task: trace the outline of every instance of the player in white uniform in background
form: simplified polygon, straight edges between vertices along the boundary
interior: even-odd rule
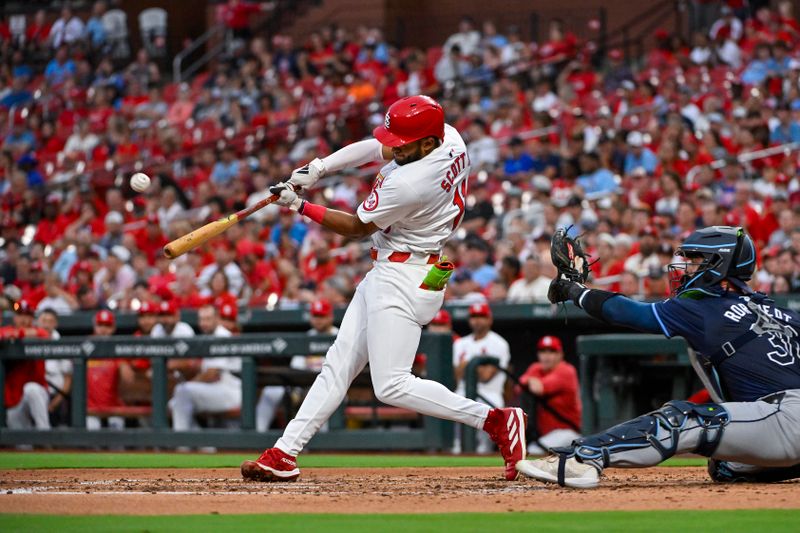
[[[241,408],[241,379],[233,374],[241,372],[241,357],[213,357],[202,359],[199,373],[190,381],[177,384],[169,406],[172,411],[172,424],[174,430],[188,430],[197,426],[194,417],[195,413],[223,413]],[[218,323],[218,314],[216,308],[211,305],[205,305],[198,309],[198,324],[201,334],[219,337],[230,337],[232,333]]]
[[[193,337],[195,333],[191,326],[187,323],[180,320],[180,310],[174,300],[163,301],[159,304],[158,315],[159,322],[152,328],[150,336],[154,338],[172,337],[176,338],[185,337]]]
[[[50,398],[48,410],[51,414],[51,424],[55,426],[68,422],[68,410],[67,405],[72,383],[73,366],[71,359],[46,359],[45,364],[46,380],[48,384],[48,391]],[[57,329],[58,325],[58,316],[56,312],[48,307],[39,312],[37,326],[48,332],[52,340],[59,340],[61,336]]]
[[[337,339],[327,353],[322,369],[294,419],[288,424],[281,439],[256,460],[242,463],[243,478],[264,481],[290,481],[300,476],[295,458],[341,403],[352,380],[369,363],[374,392],[380,402],[487,430],[504,456],[506,479],[516,479],[515,463],[525,456],[525,416],[520,408],[495,409],[457,395],[438,382],[416,378],[410,371],[417,352],[422,326],[430,322],[443,303],[444,291],[421,288],[424,277],[438,260],[443,245],[457,229],[464,214],[469,168],[466,147],[457,130],[444,123],[444,111],[436,101],[426,96],[412,96],[396,101],[386,113],[384,124],[373,131],[376,138],[354,143],[294,171],[288,182],[271,187],[270,192],[280,195],[279,203],[344,236],[361,238],[372,235],[374,266],[358,286],[343,319]],[[354,215],[301,200],[296,192],[313,186],[321,176],[368,163],[391,159],[378,174],[370,194]]]
[[[327,335],[334,336],[338,334],[339,330],[334,324],[334,317],[333,308],[330,302],[325,299],[319,299],[312,303],[309,310],[310,316],[309,320],[312,327],[306,332],[310,336],[314,336]],[[300,355],[292,357],[290,364],[291,368],[303,370],[321,371],[325,359],[324,356],[305,356]]]
[[[491,330],[492,322],[492,317],[489,305],[482,301],[469,306],[469,323],[472,333],[455,341],[453,347],[453,363],[457,383],[456,394],[465,395],[465,370],[468,363],[475,357],[486,356],[497,358],[501,367],[506,368],[510,361],[510,350],[507,341]],[[504,407],[504,388],[506,377],[495,365],[480,365],[477,371],[478,382],[477,392],[480,397],[476,400],[494,407]],[[482,454],[489,453],[491,449],[491,443],[486,434],[478,433],[478,441],[477,452]],[[454,444],[454,453],[460,453],[460,438]]]
[[[265,386],[262,390],[256,409],[256,430],[262,432],[267,431],[271,424],[276,411],[288,388],[281,386]],[[332,305],[325,299],[313,301],[309,308],[310,321],[312,328],[306,333],[310,336],[325,335],[336,335],[339,330],[333,325],[334,317]],[[325,359],[324,356],[316,355],[305,356],[301,355],[294,355],[290,361],[290,368],[297,370],[320,372]],[[303,392],[302,388],[288,390],[299,400]],[[327,430],[325,425],[320,431]]]

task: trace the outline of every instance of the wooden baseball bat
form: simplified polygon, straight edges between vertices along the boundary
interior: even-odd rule
[[[163,251],[165,256],[170,259],[174,259],[195,248],[200,246],[212,238],[218,235],[234,224],[247,217],[253,213],[272,203],[278,199],[279,195],[272,195],[253,205],[228,216],[209,223],[195,230],[172,241],[165,246]]]

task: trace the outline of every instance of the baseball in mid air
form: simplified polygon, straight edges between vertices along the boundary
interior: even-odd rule
[[[150,185],[151,181],[150,177],[143,173],[140,172],[133,175],[130,180],[130,185],[133,190],[139,192],[144,192]]]

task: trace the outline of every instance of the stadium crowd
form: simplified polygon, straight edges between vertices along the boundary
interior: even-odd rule
[[[450,122],[466,137],[472,167],[467,210],[458,237],[447,244],[445,254],[458,264],[446,297],[467,301],[543,302],[553,270],[547,253],[554,228],[571,225],[598,261],[593,267],[593,284],[645,297],[663,297],[670,291],[666,271],[675,243],[697,227],[720,224],[745,225],[761,250],[756,288],[773,293],[800,292],[800,179],[794,143],[800,142],[800,26],[788,0],[750,10],[740,1],[716,2],[718,15],[688,38],[658,30],[644,57],[627,57],[619,48],[603,49],[598,39],[578,39],[563,21],[553,20],[541,42],[524,41],[518,28],[497,28],[491,20],[476,22],[466,16],[441,48],[397,48],[378,29],[326,27],[299,43],[280,33],[268,39],[256,32],[238,32],[225,54],[205,71],[182,83],[175,83],[145,48],[126,54],[111,46],[101,22],[107,3],[98,0],[89,14],[37,12],[22,29],[0,24],[0,284],[6,306],[21,299],[37,310],[139,309],[143,303],[167,301],[180,308],[234,304],[272,309],[304,305],[322,297],[335,305],[347,304],[357,282],[372,265],[364,243],[347,241],[287,210],[265,208],[198,251],[171,262],[161,256],[162,245],[198,225],[265,198],[267,186],[288,176],[292,169],[370,134],[388,105],[401,96],[422,93],[439,98]],[[368,195],[375,167],[327,177],[310,195],[314,201],[351,211]],[[126,180],[139,169],[156,178],[145,194],[133,193]],[[784,144],[769,157],[751,158],[749,153]]]

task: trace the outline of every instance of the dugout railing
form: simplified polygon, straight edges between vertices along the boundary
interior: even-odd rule
[[[659,335],[641,334],[604,334],[600,335],[585,335],[577,337],[577,350],[579,358],[579,376],[582,405],[582,427],[585,434],[590,434],[636,416],[644,412],[634,396],[637,390],[651,402],[644,410],[657,407],[668,399],[685,399],[701,387],[692,368],[687,345],[684,339],[678,337],[669,339]],[[653,393],[657,379],[669,383],[669,398],[656,398]]]
[[[0,446],[31,445],[62,447],[190,447],[211,446],[223,449],[261,449],[271,444],[281,436],[281,430],[255,431],[255,408],[260,390],[257,359],[285,360],[295,355],[322,355],[333,342],[333,337],[318,337],[300,333],[246,334],[230,338],[205,337],[158,339],[128,336],[63,338],[59,341],[27,339],[0,342],[0,390],[5,386],[5,361],[17,359],[70,359],[73,364],[73,383],[70,395],[71,407],[71,426],[43,431],[6,428],[5,400],[0,398]],[[242,358],[242,400],[240,428],[172,431],[168,415],[168,381],[167,360],[174,358],[224,357]],[[149,427],[138,428],[86,430],[86,414],[87,360],[102,358],[148,358],[152,371],[152,410]],[[382,428],[346,429],[343,404],[330,420],[328,431],[318,433],[309,444],[309,449],[349,450],[449,450],[452,445],[453,423],[422,416],[422,427],[398,431]],[[452,361],[452,336],[445,334],[423,333],[418,351],[426,354],[426,375],[452,389],[454,385]]]
[[[579,359],[579,380],[582,409],[582,430],[584,434],[590,434],[641,414],[640,402],[635,397],[637,389],[647,395],[655,389],[649,381],[658,378],[669,383],[668,399],[685,399],[702,387],[695,375],[689,356],[688,347],[683,338],[668,339],[654,334],[619,334],[584,335],[577,337],[577,348]],[[480,401],[478,390],[478,368],[483,365],[499,366],[499,359],[489,356],[482,356],[471,359],[464,370],[465,396]],[[476,448],[476,429],[464,425],[462,432],[462,452],[473,453]],[[654,393],[651,397],[654,403],[648,407],[656,408],[661,402]]]

